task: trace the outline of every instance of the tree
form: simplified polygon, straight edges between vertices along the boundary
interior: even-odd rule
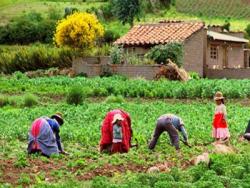
[[[95,15],[87,13],[81,13],[77,12],[73,14],[68,16],[67,17],[67,18],[60,20],[56,28],[56,30],[54,38],[55,43],[59,46],[68,46],[76,48],[87,48],[93,46],[95,42],[98,38],[102,37],[104,33],[104,29],[103,27],[98,20]]]
[[[111,3],[112,3],[113,11],[114,13],[117,17],[122,23],[123,24],[129,23],[131,27],[132,25],[133,27],[134,20],[136,17],[139,21],[140,11],[140,1],[138,0],[112,0]]]
[[[248,24],[245,30],[246,34],[247,32],[248,37],[250,37],[250,24]]]

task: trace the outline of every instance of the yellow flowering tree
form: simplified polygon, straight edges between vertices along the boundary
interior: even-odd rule
[[[98,20],[95,15],[87,13],[83,13],[78,12],[66,17],[66,18],[59,21],[57,25],[55,34],[54,39],[55,43],[59,46],[68,46],[76,48],[85,48],[92,47],[97,39],[103,36],[104,32],[104,28]]]

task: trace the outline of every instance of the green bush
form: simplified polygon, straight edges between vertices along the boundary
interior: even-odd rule
[[[162,45],[158,45],[152,48],[145,56],[153,60],[157,63],[159,64],[164,63],[164,65],[167,61],[167,59],[170,59],[180,67],[183,63],[183,57],[184,53],[183,44],[177,43],[168,43],[170,44]]]
[[[55,30],[58,16],[50,14],[48,18],[47,17],[43,17],[40,13],[32,12],[28,14],[25,14],[12,20],[9,24],[0,27],[0,43],[3,44],[27,44],[37,42],[48,43],[52,43],[53,39],[53,34]]]
[[[103,37],[103,42],[108,43],[112,43],[113,42],[120,37],[119,34],[116,33],[111,30],[106,30]]]
[[[200,78],[199,74],[195,72],[190,72],[189,74],[191,78],[192,79],[199,80]]]
[[[24,106],[27,107],[31,107],[37,104],[38,104],[38,98],[32,94],[28,94],[24,96]]]
[[[9,98],[6,96],[4,96],[0,95],[0,107],[3,107],[9,104]]]
[[[79,87],[75,87],[77,86],[73,87],[72,87],[69,92],[67,96],[67,103],[73,105],[77,105],[82,104],[84,96],[83,94],[83,90]]]
[[[124,103],[125,101],[126,100],[122,97],[124,96],[119,95],[117,96],[113,95],[111,95],[107,97],[105,101],[107,103]]]
[[[122,48],[118,46],[113,46],[115,47],[112,47],[110,52],[111,60],[113,64],[117,64],[121,63],[122,59],[122,56],[123,52]]]
[[[73,55],[76,53],[70,49],[66,48],[56,48],[45,45],[37,44],[39,45],[27,46],[18,46],[4,47],[0,48],[0,72],[8,74],[17,71],[25,72],[28,71],[40,69],[47,69],[53,67],[60,67],[58,68],[70,67],[72,63]]]

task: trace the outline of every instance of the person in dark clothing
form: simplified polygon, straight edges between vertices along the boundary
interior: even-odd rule
[[[184,129],[184,124],[181,118],[175,115],[171,114],[166,114],[164,115],[163,115],[158,118],[156,126],[153,137],[149,144],[149,149],[154,149],[158,139],[163,132],[165,131],[169,134],[170,140],[172,145],[175,146],[176,150],[178,150],[180,149],[179,142],[179,138],[178,131],[181,132],[184,140],[184,142],[187,146],[188,144],[188,137],[185,128]]]
[[[243,136],[246,140],[250,141],[250,122],[249,120],[248,125]]]

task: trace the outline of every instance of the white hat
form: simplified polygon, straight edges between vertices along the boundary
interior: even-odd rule
[[[120,115],[122,114],[115,114],[113,118],[112,124],[113,124],[118,120],[124,121],[123,120],[125,119]]]

